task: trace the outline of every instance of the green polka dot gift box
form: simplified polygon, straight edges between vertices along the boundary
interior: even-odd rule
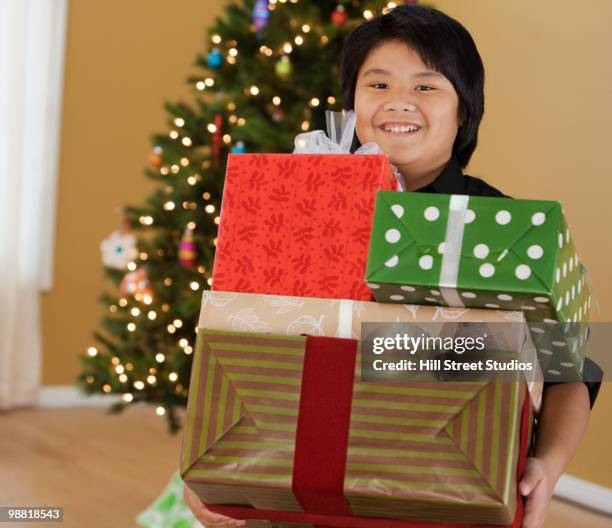
[[[585,269],[578,257],[560,203],[555,201],[533,200],[423,193],[378,191],[377,195],[366,274],[366,280],[376,302],[460,306],[508,310],[523,310],[530,326],[540,362],[548,380],[575,379],[580,375],[585,354],[587,325],[578,323],[588,321],[591,297]],[[558,324],[573,322],[577,325]]]

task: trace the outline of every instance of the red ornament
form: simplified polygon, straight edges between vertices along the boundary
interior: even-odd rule
[[[218,167],[220,163],[220,156],[222,136],[222,114],[216,114],[214,118],[214,124],[216,128],[212,138],[213,158],[214,163],[215,167]]]
[[[162,160],[160,156],[154,153],[151,153],[149,157],[149,163],[151,167],[157,169],[161,166],[162,162]]]
[[[338,5],[335,10],[331,13],[330,20],[333,25],[337,27],[343,27],[348,20],[348,15],[343,5]]]
[[[194,267],[196,254],[195,245],[193,238],[193,232],[188,226],[184,232],[183,236],[179,245],[178,259],[179,263],[183,268],[190,269]]]
[[[128,296],[133,295],[137,301],[146,300],[147,297],[152,299],[152,292],[146,271],[140,267],[139,269],[127,273],[123,278],[120,284],[120,293],[124,296]]]
[[[275,122],[281,122],[284,118],[284,113],[283,109],[278,106],[275,105],[270,103],[266,107],[270,115],[272,120]]]

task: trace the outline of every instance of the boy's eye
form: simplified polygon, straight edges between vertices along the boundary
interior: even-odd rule
[[[430,86],[426,85],[420,85],[416,86],[416,91],[432,91],[434,88]],[[389,86],[385,83],[373,83],[368,86],[370,86],[377,89],[384,89],[388,87]]]

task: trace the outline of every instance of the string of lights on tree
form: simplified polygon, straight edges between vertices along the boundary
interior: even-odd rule
[[[116,413],[139,401],[154,405],[158,416],[166,416],[170,433],[180,430],[177,410],[186,406],[201,291],[212,286],[211,274],[218,226],[226,158],[229,153],[260,152],[292,152],[295,134],[313,129],[325,129],[325,110],[341,109],[339,59],[343,39],[359,22],[396,7],[394,2],[348,0],[246,0],[230,4],[209,30],[206,51],[196,59],[197,72],[187,78],[193,89],[191,102],[166,103],[169,131],[155,135],[145,174],[159,184],[143,205],[125,206],[119,226],[101,245],[104,271],[117,288],[100,296],[105,312],[100,329],[93,334],[97,342],[82,355],[82,371],[76,381],[85,393],[120,394],[119,401],[109,408]]]

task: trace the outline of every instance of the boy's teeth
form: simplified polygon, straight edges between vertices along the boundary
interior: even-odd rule
[[[419,128],[414,126],[410,126],[406,127],[385,127],[385,131],[390,131],[396,133],[400,133],[413,132],[419,130]]]

